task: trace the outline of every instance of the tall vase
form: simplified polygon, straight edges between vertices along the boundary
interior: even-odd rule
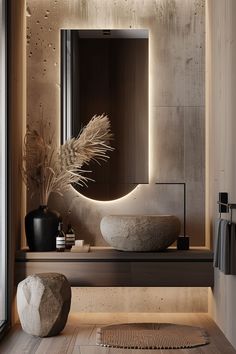
[[[54,251],[56,248],[56,238],[59,220],[59,215],[57,212],[49,210],[46,205],[39,206],[39,208],[28,213],[25,218],[25,225],[26,237],[27,241],[30,251],[36,251],[40,252],[47,251]]]

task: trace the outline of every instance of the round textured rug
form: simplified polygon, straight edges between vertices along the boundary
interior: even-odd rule
[[[138,349],[176,349],[189,348],[204,345],[209,343],[208,335],[202,328],[190,326],[167,323],[132,323],[130,324],[122,324],[106,326],[97,329],[97,339],[96,344],[102,346],[108,347]]]

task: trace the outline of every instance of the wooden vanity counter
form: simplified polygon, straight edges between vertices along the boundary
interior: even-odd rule
[[[213,286],[214,282],[213,252],[205,248],[192,248],[187,251],[180,251],[173,248],[170,248],[162,252],[125,252],[116,250],[109,247],[91,247],[91,251],[87,253],[73,253],[68,251],[60,253],[56,252],[30,252],[26,250],[21,250],[16,253],[16,282],[23,280],[27,275],[43,272],[56,272],[63,273],[68,279],[72,286],[87,286],[102,287],[125,286],[130,287],[134,286],[139,287],[178,286],[206,287]]]

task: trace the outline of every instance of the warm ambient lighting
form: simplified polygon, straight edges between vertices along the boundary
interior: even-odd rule
[[[150,30],[149,31],[149,81],[149,90],[148,94],[149,100],[149,109],[148,107],[149,113],[149,117],[148,121],[149,127],[149,137],[148,135],[149,141],[149,167],[148,165],[149,171],[149,183],[155,183],[154,166],[154,150],[153,146],[154,140],[154,133],[153,135],[154,130],[153,107],[153,82],[151,72],[152,74],[153,67],[151,59],[152,57],[152,34]]]
[[[118,113],[116,105],[119,105],[120,99],[116,88],[111,92],[111,97],[103,90],[96,100],[102,102],[98,107],[91,105],[94,96],[86,95],[87,103],[91,108],[90,114],[93,115],[96,110],[100,111],[102,103],[104,112],[110,115],[110,119],[116,147],[116,151],[121,150],[122,153],[115,153],[111,158],[110,176],[105,186],[103,176],[102,181],[102,186],[96,183],[90,186],[91,188],[80,190],[79,186],[74,186],[80,193],[91,199],[101,200],[115,200],[125,195],[135,188],[138,183],[145,184],[149,182],[149,146],[148,142],[149,128],[149,87],[148,78],[149,74],[148,70],[149,62],[148,29],[135,29],[89,30],[80,29],[80,30],[61,30],[62,48],[61,54],[62,60],[62,141],[63,142],[76,134],[75,130],[78,124],[82,126],[86,125],[86,119],[81,116],[80,123],[72,123],[77,121],[81,112],[77,111],[77,107],[72,113],[70,109],[72,98],[72,102],[78,93],[75,85],[73,92],[71,92],[71,79],[73,82],[73,72],[83,70],[90,72],[91,68],[97,65],[96,61],[89,62],[88,66],[82,59],[80,66],[76,64],[68,68],[67,62],[71,57],[70,51],[68,51],[68,44],[76,57],[79,52],[72,48],[81,47],[77,39],[77,35],[83,40],[90,43],[87,39],[91,39],[97,41],[105,31],[111,34],[111,38],[118,38],[127,41],[127,38],[134,38],[130,44],[135,45],[132,51],[128,50],[126,46],[117,43],[110,49],[119,48],[122,52],[125,60],[125,64],[118,61],[113,69],[108,69],[106,65],[100,70],[105,70],[102,76],[106,78],[107,74],[113,85],[117,86],[117,80],[113,83],[113,75],[114,70],[119,70],[119,65],[125,65],[126,71],[131,73],[127,77],[127,88],[123,93],[129,100],[128,106],[120,105],[124,111],[120,112],[124,123],[121,122],[121,133],[116,123]],[[95,83],[99,82],[92,73],[91,80],[88,85],[86,80],[80,80],[79,85],[89,92],[89,87]],[[132,93],[130,89],[134,76],[139,90]],[[99,172],[95,168],[93,179],[97,182],[100,178]],[[121,159],[122,160],[124,171],[121,167],[117,173],[112,166],[116,165],[116,169],[120,164]],[[107,105],[111,100],[115,106],[110,113]],[[100,53],[104,52],[104,48],[99,45],[97,49],[95,48],[96,53]],[[106,54],[102,61],[112,60],[112,56]],[[137,122],[132,126],[130,120],[130,116],[133,116]],[[89,52],[85,51],[81,58],[89,56]],[[135,66],[131,65],[132,62],[137,62]],[[99,86],[94,90],[99,92]],[[93,42],[88,46],[94,47]],[[105,79],[105,87],[108,81]],[[123,175],[121,182],[120,174]],[[125,132],[128,132],[131,130],[127,136]],[[118,175],[118,182],[115,175]],[[81,50],[84,51],[82,44]],[[72,125],[75,126],[71,131]],[[140,57],[138,61],[135,58]],[[139,97],[137,105],[137,97]]]
[[[211,70],[211,61],[212,63],[211,54],[211,45],[212,47],[211,39],[210,22],[210,18],[211,14],[210,13],[209,3],[207,0],[206,5],[206,32],[205,36],[206,46],[205,69],[206,74],[205,87],[205,103],[206,107],[205,124],[205,140],[206,138],[205,147],[205,184],[206,182],[205,191],[206,191],[205,198],[205,233],[206,245],[209,249],[211,246],[211,199],[210,197],[211,187],[210,164],[211,166],[210,157],[210,119],[211,111],[210,107],[211,87],[212,83]]]
[[[149,42],[148,45],[148,55],[149,59],[148,68],[149,73],[148,80],[148,116],[148,159],[149,179],[149,183],[155,182],[155,178],[153,166],[154,166],[153,135],[154,128],[153,121],[154,121],[153,116],[153,107],[152,103],[153,99],[152,95],[153,91],[153,89],[152,91],[153,83],[151,79],[152,76],[150,74],[152,70],[152,66],[151,59],[152,56],[151,45],[150,46],[151,40],[149,39],[153,38],[150,36],[151,32],[149,28],[149,33],[148,38]],[[74,189],[74,191],[78,195],[85,200],[95,203],[104,204],[112,203],[116,203],[124,200],[130,198],[131,194],[132,196],[141,184],[138,184],[134,189],[124,196],[123,196],[119,198],[107,201],[96,200],[85,196],[79,192]]]
[[[82,198],[91,202],[102,204],[121,202],[119,201],[124,200],[130,197],[137,189],[140,185],[137,185],[134,189],[124,196],[117,199],[106,201],[95,200],[87,197],[80,193],[74,189],[74,192]]]

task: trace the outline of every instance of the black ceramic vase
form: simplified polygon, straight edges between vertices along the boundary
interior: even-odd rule
[[[58,228],[59,219],[59,215],[56,211],[51,211],[45,206],[40,206],[39,208],[28,213],[25,218],[25,223],[26,237],[27,241],[30,251],[36,251],[40,252],[47,251],[54,251],[56,248],[56,236]]]

